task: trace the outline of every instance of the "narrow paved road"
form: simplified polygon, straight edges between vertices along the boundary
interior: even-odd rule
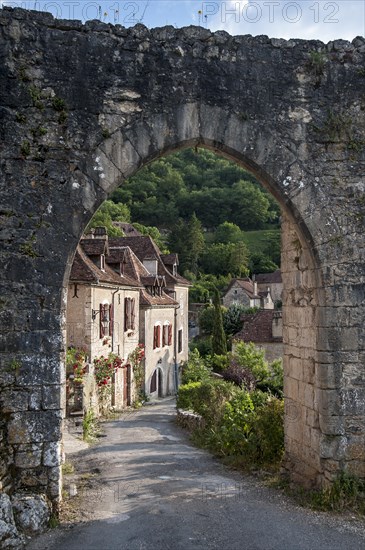
[[[253,479],[228,470],[207,453],[193,447],[189,442],[188,436],[174,424],[174,400],[166,400],[105,424],[105,435],[95,446],[75,454],[77,469],[89,486],[83,489],[81,501],[87,520],[67,529],[62,528],[53,530],[32,541],[27,547],[31,550],[204,550],[210,549],[245,550],[365,550],[365,525],[357,520],[339,518],[317,513],[297,507],[278,492],[264,487]]]

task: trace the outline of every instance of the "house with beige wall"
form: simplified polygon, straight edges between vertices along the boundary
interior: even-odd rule
[[[109,254],[107,238],[81,239],[76,252],[69,280],[67,304],[67,347],[82,348],[86,352],[89,375],[85,377],[84,390],[84,409],[95,408],[97,404],[95,383],[93,374],[93,362],[95,358],[102,356],[106,357],[112,352],[125,359],[135,349],[139,342],[139,300],[141,283],[125,275],[115,272],[106,260]],[[131,403],[133,399],[133,374],[128,366],[123,366],[114,376],[111,399],[111,404],[119,408]],[[125,323],[126,309],[133,303],[133,324],[128,328]]]
[[[140,295],[140,340],[145,346],[145,394],[152,397],[163,396],[175,393],[178,388],[180,364],[188,359],[188,295],[190,283],[178,274],[178,254],[162,254],[150,236],[130,236],[109,239],[111,250],[116,246],[127,246],[139,261],[139,266],[135,268],[135,274],[143,285]]]
[[[97,228],[91,236],[80,240],[70,274],[67,305],[67,346],[85,349],[88,358],[89,374],[85,376],[84,393],[84,408],[96,407],[95,399],[96,389],[92,372],[94,359],[112,352],[124,359],[123,367],[117,371],[113,381],[111,404],[118,408],[132,403],[136,395],[133,380],[133,371],[128,361],[128,356],[140,344],[145,345],[144,365],[144,391],[147,396],[154,397],[169,395],[177,391],[179,367],[188,357],[188,290],[190,283],[177,274],[178,259],[176,254],[163,255],[150,237],[141,236],[108,238],[104,228]]]
[[[242,319],[243,327],[233,338],[232,349],[233,353],[236,344],[242,341],[246,343],[253,342],[257,348],[264,350],[266,359],[269,362],[283,357],[283,336],[282,313],[280,310],[265,310],[261,309],[252,315],[244,315]]]

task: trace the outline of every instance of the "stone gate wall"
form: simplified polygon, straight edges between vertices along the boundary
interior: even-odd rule
[[[55,503],[60,495],[60,445],[63,413],[65,294],[71,262],[81,233],[101,202],[129,176],[151,160],[181,147],[193,145],[212,148],[250,170],[277,197],[283,211],[283,249],[286,428],[286,467],[294,479],[316,487],[330,481],[343,468],[365,477],[365,293],[364,276],[365,154],[365,40],[359,36],[351,43],[340,40],[325,45],[318,41],[285,40],[213,33],[201,27],[148,29],[141,25],[128,29],[99,22],[56,21],[50,14],[0,9],[0,147],[1,236],[0,305],[1,345],[0,478],[9,492],[22,489],[45,494]]]

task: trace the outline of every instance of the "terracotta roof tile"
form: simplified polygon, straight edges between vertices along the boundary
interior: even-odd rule
[[[270,273],[265,273],[257,274],[255,277],[257,283],[263,284],[278,283],[282,283],[281,270],[279,269],[274,272]]]
[[[102,254],[108,254],[108,243],[106,239],[100,238],[94,238],[92,239],[81,239],[80,244],[84,251],[88,256],[99,256]]]
[[[246,342],[282,342],[282,337],[273,337],[272,332],[272,324],[275,317],[281,317],[281,312],[277,310],[260,310],[252,315],[244,315],[242,318],[243,326],[242,330],[235,335],[233,339],[242,340]]]

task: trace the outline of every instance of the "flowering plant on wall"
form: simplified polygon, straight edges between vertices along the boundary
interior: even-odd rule
[[[131,366],[133,370],[135,383],[139,398],[142,398],[144,394],[144,368],[142,362],[144,358],[145,354],[144,345],[140,343],[128,356],[128,362]]]
[[[107,357],[101,356],[94,360],[94,374],[96,381],[97,385],[101,388],[111,384],[112,377],[123,364],[123,360],[117,355],[111,352]]]
[[[67,375],[76,382],[82,383],[83,379],[83,375],[87,372],[86,361],[86,352],[83,348],[79,348],[69,347],[66,353],[66,367]]]

